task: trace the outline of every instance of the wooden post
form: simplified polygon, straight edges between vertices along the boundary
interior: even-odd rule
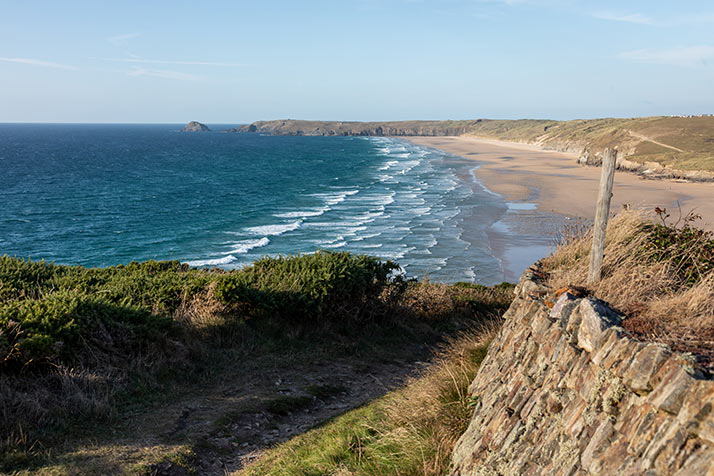
[[[595,219],[593,227],[593,240],[590,257],[588,280],[588,284],[593,284],[600,280],[601,274],[601,270],[604,254],[606,231],[609,214],[614,178],[617,150],[607,148],[604,152],[600,184]]]

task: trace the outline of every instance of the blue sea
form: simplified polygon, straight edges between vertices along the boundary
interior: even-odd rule
[[[397,261],[409,276],[444,282],[467,281],[489,284],[504,280],[504,262],[491,251],[489,235],[509,212],[509,205],[500,196],[486,190],[474,177],[476,162],[394,138],[273,136],[219,132],[233,125],[211,125],[212,133],[181,133],[179,125],[108,125],[0,124],[0,254],[92,267],[147,260],[179,260],[197,267],[240,268],[263,256],[314,252],[319,249],[363,253]]]

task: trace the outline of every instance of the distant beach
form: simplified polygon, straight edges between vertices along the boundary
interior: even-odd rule
[[[481,165],[475,172],[478,178],[488,189],[501,195],[508,201],[524,201],[536,203],[538,211],[588,219],[593,218],[601,169],[596,167],[586,167],[576,164],[576,154],[545,150],[532,145],[459,136],[455,137],[410,137],[410,141],[477,161]],[[679,216],[677,201],[684,214],[692,210],[702,216],[701,227],[714,230],[714,183],[693,183],[671,180],[647,180],[629,172],[616,172],[612,206],[614,212],[626,204],[636,208],[666,207],[675,219]]]
[[[550,253],[558,239],[558,233],[568,223],[579,221],[586,223],[593,219],[601,168],[580,166],[576,163],[577,155],[546,150],[527,144],[481,139],[466,136],[448,137],[419,137],[405,138],[416,144],[437,149],[475,161],[479,165],[472,170],[476,179],[490,191],[503,197],[509,204],[509,210],[502,219],[492,225],[487,233],[493,254],[501,260],[505,280],[515,281],[528,264]],[[651,209],[658,206],[667,208],[674,222],[679,217],[678,200],[684,215],[692,210],[703,217],[699,225],[710,230],[714,228],[714,183],[689,183],[667,180],[646,180],[632,173],[617,172],[611,210],[616,211],[626,204],[636,208]]]

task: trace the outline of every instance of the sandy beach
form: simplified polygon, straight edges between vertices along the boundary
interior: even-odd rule
[[[442,150],[475,161],[478,167],[473,171],[479,181],[489,190],[502,196],[509,204],[509,210],[502,219],[494,224],[488,232],[489,245],[493,254],[501,261],[504,281],[516,281],[527,267],[553,250],[558,239],[558,232],[572,219],[592,220],[594,213],[601,168],[577,165],[575,154],[550,151],[532,145],[464,137],[420,137],[407,138],[413,143]],[[678,201],[684,214],[692,210],[702,216],[697,225],[710,230],[714,230],[714,183],[691,183],[661,180],[646,180],[634,174],[617,171],[616,175],[611,210],[616,211],[626,204],[635,208],[652,209],[657,206],[668,209],[673,223],[679,216]]]
[[[571,217],[593,218],[601,169],[577,165],[575,154],[543,150],[536,146],[459,136],[455,137],[409,137],[410,141],[477,161],[481,165],[474,173],[488,189],[502,195],[507,201],[536,203],[538,211],[555,213]],[[691,183],[668,180],[646,180],[634,174],[617,171],[615,178],[612,208],[614,212],[627,203],[634,208],[652,209],[657,206],[667,209],[675,219],[679,216],[677,201],[681,204],[683,214],[692,210],[702,216],[699,226],[712,230],[714,226],[714,183]]]

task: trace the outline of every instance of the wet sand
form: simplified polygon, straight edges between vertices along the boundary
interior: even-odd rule
[[[533,262],[549,253],[557,240],[558,230],[570,220],[593,220],[601,169],[594,167],[586,167],[576,164],[576,154],[543,150],[537,146],[460,136],[456,137],[410,137],[405,139],[417,144],[438,149],[476,161],[478,167],[474,172],[479,181],[489,190],[502,196],[510,205],[507,214],[490,229],[489,238],[492,251],[502,262],[505,280],[514,281]],[[616,171],[611,211],[616,211],[626,204],[634,208],[651,209],[658,206],[666,209],[671,215],[670,221],[675,221],[679,215],[678,201],[684,214],[692,210],[703,217],[696,225],[714,231],[714,183],[692,183],[670,180],[648,180],[631,173]]]

